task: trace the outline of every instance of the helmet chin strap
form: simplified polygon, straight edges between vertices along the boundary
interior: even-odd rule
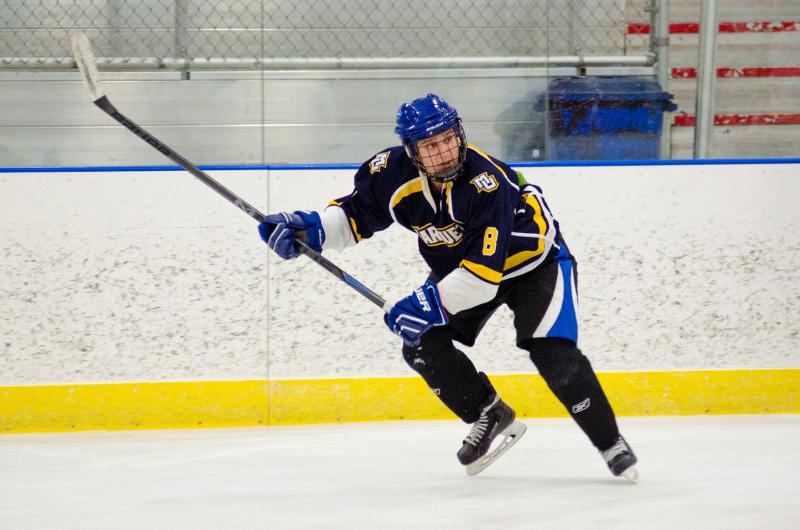
[[[432,181],[436,183],[444,183],[454,181],[460,174],[462,170],[462,164],[458,164],[457,166],[433,175],[428,174],[426,171],[420,168],[419,170],[420,174],[427,177]]]

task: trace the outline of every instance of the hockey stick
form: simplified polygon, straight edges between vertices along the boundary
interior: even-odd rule
[[[117,110],[104,93],[99,83],[99,76],[95,58],[87,35],[79,30],[71,34],[72,50],[76,63],[94,104],[137,136],[204,183],[259,223],[264,221],[265,216],[254,207],[239,197],[179,154],[174,151]],[[304,254],[387,313],[391,306],[380,296],[301,241],[297,241],[300,252]]]

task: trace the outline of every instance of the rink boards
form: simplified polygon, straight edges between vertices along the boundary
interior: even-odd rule
[[[182,171],[0,172],[4,237],[0,245],[3,304],[0,310],[2,369],[0,376],[0,432],[281,424],[452,417],[404,363],[396,338],[387,332],[375,307],[308,260],[285,263],[271,257],[258,238],[253,221]],[[795,201],[800,194],[797,163],[721,165],[521,168],[530,181],[540,184],[579,263],[581,346],[599,373],[617,412],[623,415],[761,413],[800,413],[800,302],[800,233]],[[564,415],[521,350],[516,349],[507,311],[500,310],[468,353],[523,417]],[[263,210],[314,209],[350,191],[352,170],[212,171],[213,176]],[[398,299],[424,280],[426,270],[416,254],[414,237],[392,228],[346,253],[326,253],[331,260],[388,299]]]
[[[450,419],[456,418],[437,400],[418,377],[265,381],[225,381],[26,386],[0,388],[0,432],[41,432],[54,431],[253,426],[401,420]],[[601,373],[599,377],[617,414],[621,416],[664,415],[800,413],[800,369],[714,371]],[[540,376],[532,374],[492,376],[495,387],[521,418],[567,417],[566,412],[549,391]]]

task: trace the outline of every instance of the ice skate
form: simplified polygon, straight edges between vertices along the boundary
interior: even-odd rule
[[[471,476],[481,472],[503,454],[522,437],[527,428],[524,424],[515,421],[515,412],[498,397],[493,391],[482,407],[479,419],[473,425],[457,455],[458,459],[466,468],[466,473]],[[493,440],[499,436],[504,437],[494,450],[489,451]]]
[[[638,472],[635,466],[638,460],[631,448],[621,435],[609,449],[600,452],[612,473],[616,476],[622,476],[631,482],[636,483],[638,479]]]

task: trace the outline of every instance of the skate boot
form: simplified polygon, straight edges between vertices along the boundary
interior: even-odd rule
[[[481,472],[498,458],[520,439],[526,430],[526,425],[515,421],[515,412],[499,398],[484,374],[480,373],[491,392],[481,407],[481,412],[478,421],[474,423],[457,454],[460,463],[466,466],[466,473],[471,476]],[[503,436],[503,440],[493,451],[489,451],[493,440],[499,436]]]
[[[624,438],[620,435],[615,444],[605,451],[600,452],[612,473],[616,476],[622,476],[631,482],[635,484],[638,478],[638,473],[635,466],[638,460],[631,448],[627,443]]]

